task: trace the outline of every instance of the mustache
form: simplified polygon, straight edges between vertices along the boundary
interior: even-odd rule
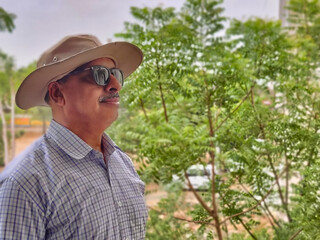
[[[114,98],[120,98],[119,93],[112,93],[107,95],[101,96],[100,96],[98,100],[99,100],[100,104],[102,102],[104,102],[109,99]]]

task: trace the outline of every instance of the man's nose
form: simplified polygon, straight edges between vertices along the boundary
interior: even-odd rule
[[[119,92],[121,90],[122,86],[116,78],[115,78],[111,73],[109,82],[105,87],[105,91],[108,92]]]

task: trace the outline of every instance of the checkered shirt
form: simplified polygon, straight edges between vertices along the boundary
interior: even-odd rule
[[[53,120],[52,120],[47,133],[21,155],[12,161],[0,176],[0,239],[117,239],[145,239],[145,227],[147,219],[147,211],[144,199],[144,184],[140,179],[135,170],[129,157],[118,148],[107,135],[103,134],[104,155],[93,149],[73,133]]]

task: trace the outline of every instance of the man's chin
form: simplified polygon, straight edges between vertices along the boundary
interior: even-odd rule
[[[104,117],[105,121],[103,121],[104,127],[104,129],[106,129],[114,123],[112,122],[115,122],[117,120],[118,116],[118,111],[116,112],[111,113],[113,114],[107,114],[109,115]]]

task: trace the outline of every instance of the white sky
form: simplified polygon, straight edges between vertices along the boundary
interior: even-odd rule
[[[87,33],[95,35],[104,43],[109,39],[116,40],[113,35],[123,31],[125,21],[133,21],[130,11],[130,6],[143,7],[156,7],[160,5],[164,7],[175,7],[178,11],[186,0],[0,0],[0,4],[6,11],[17,15],[15,22],[16,27],[12,33],[4,32],[0,32],[0,49],[7,54],[14,57],[17,68],[18,67],[26,66],[33,61],[38,59],[42,52],[67,35],[82,33]],[[279,11],[279,0],[224,0],[223,6],[225,9],[224,16],[244,20],[249,17],[256,16],[271,19],[278,19]]]

